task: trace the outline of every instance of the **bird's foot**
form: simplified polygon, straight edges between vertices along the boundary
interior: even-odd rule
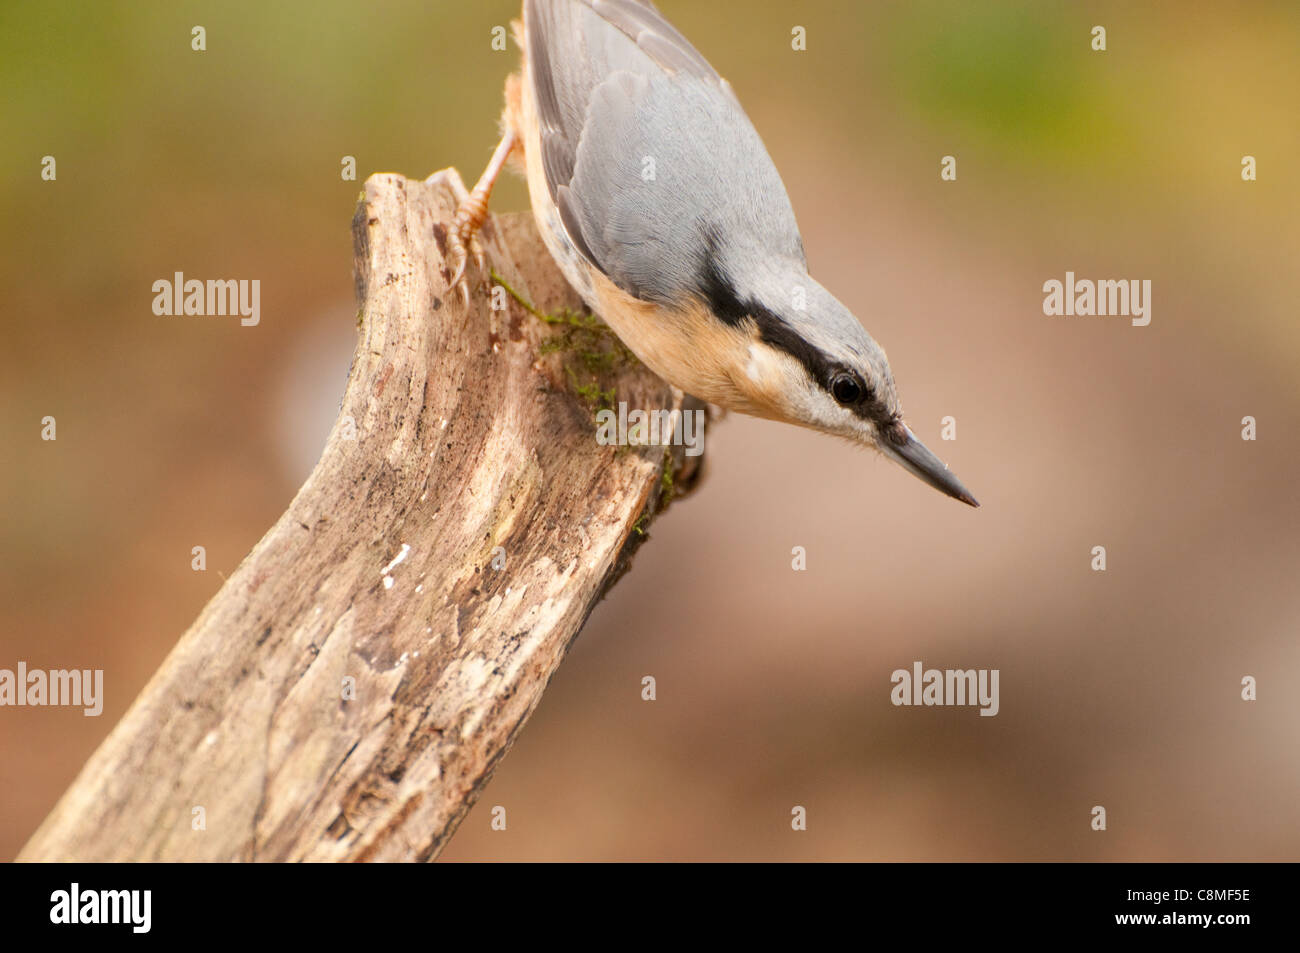
[[[487,220],[488,202],[497,177],[518,142],[516,134],[508,128],[497,147],[487,167],[473,190],[460,201],[449,237],[449,263],[454,267],[450,287],[460,291],[467,306],[469,302],[469,287],[464,277],[471,255],[480,271],[485,267],[485,255],[475,236]]]
[[[460,203],[448,238],[448,259],[452,269],[450,288],[461,293],[464,303],[468,306],[470,297],[469,286],[466,275],[471,256],[480,272],[485,267],[485,255],[476,235],[487,218],[487,197],[476,189]]]

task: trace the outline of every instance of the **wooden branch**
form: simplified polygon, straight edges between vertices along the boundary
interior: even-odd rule
[[[596,601],[624,570],[652,515],[696,479],[702,457],[684,457],[682,448],[601,446],[597,444],[593,401],[612,396],[633,408],[700,409],[637,363],[602,325],[577,315],[540,319],[471,266],[474,298],[468,311],[447,288],[446,235],[462,185],[454,169],[420,182],[385,174],[368,179],[354,223],[360,334],[342,408],[320,461],[287,510],[210,602],[23,850],[19,860],[427,860],[436,857],[518,733]],[[547,313],[582,307],[545,252],[529,214],[493,217],[481,234],[490,265],[518,295]]]

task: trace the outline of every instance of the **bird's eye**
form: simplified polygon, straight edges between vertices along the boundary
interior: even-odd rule
[[[835,400],[842,405],[850,405],[857,404],[863,396],[864,389],[856,378],[848,374],[840,374],[832,379],[830,391]]]

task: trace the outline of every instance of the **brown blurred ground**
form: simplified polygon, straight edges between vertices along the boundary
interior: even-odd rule
[[[632,572],[594,614],[533,719],[445,854],[446,859],[1300,859],[1298,730],[1300,510],[1297,298],[1300,14],[1294,4],[1099,6],[1030,3],[659,3],[734,85],[784,174],[814,270],[887,348],[911,423],[984,502],[968,511],[878,459],[817,435],[733,415],[708,433],[712,472],[700,492],[656,525]],[[0,856],[13,856],[220,582],[281,511],[313,463],[341,396],[354,334],[349,223],[359,183],[339,181],[339,157],[356,155],[359,180],[375,170],[420,175],[453,163],[473,177],[492,149],[501,83],[517,55],[490,51],[490,29],[517,14],[515,3],[247,4],[8,4],[0,13],[4,330],[1,364],[0,667],[104,667],[108,696],[102,718],[56,709],[0,709]],[[231,319],[153,317],[151,282],[174,273],[262,279],[262,325],[246,330]],[[936,667],[1001,669],[1001,713],[891,707],[889,673],[919,660]],[[1153,322],[1043,316],[1041,284],[1065,273],[1153,281]],[[498,192],[498,209],[526,206],[517,180]],[[1241,155],[1258,156],[1260,182],[1240,182]],[[958,182],[939,182],[943,154],[958,156]],[[189,51],[192,24],[208,27],[208,52]],[[1093,23],[1108,27],[1108,52],[1088,49]],[[190,547],[207,546],[209,572],[190,571]],[[43,415],[58,417],[58,442],[38,440]],[[1108,572],[1089,571],[1092,546],[1107,546]],[[1259,678],[1258,702],[1238,699],[1245,674]],[[808,51],[790,51],[792,25],[808,27]],[[1094,804],[1110,812],[1105,834],[1088,829]],[[507,807],[508,831],[489,830],[491,806]],[[38,178],[44,154],[57,156],[58,182]],[[808,808],[808,831],[790,831],[792,805]],[[1244,415],[1259,418],[1258,442],[1239,439]],[[938,440],[943,416],[957,418],[958,441]],[[658,701],[640,701],[642,676],[657,678]],[[791,547],[807,547],[808,571],[791,571]]]

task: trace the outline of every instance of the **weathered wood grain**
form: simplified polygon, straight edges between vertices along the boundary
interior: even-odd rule
[[[681,408],[683,397],[627,356],[607,332],[542,321],[499,291],[494,311],[489,277],[471,266],[473,296],[468,310],[448,291],[445,236],[462,183],[452,169],[421,182],[383,174],[367,180],[354,224],[360,336],[341,410],[322,457],[292,503],[196,620],[21,853],[19,860],[426,860],[436,857],[522,727],[594,604],[623,570],[652,516],[696,478],[701,457],[683,458],[681,449],[604,447],[595,440],[593,399],[599,390],[639,408]],[[490,219],[481,238],[492,268],[543,311],[582,307],[545,252],[528,214]],[[204,808],[205,829],[193,829],[198,807]]]

